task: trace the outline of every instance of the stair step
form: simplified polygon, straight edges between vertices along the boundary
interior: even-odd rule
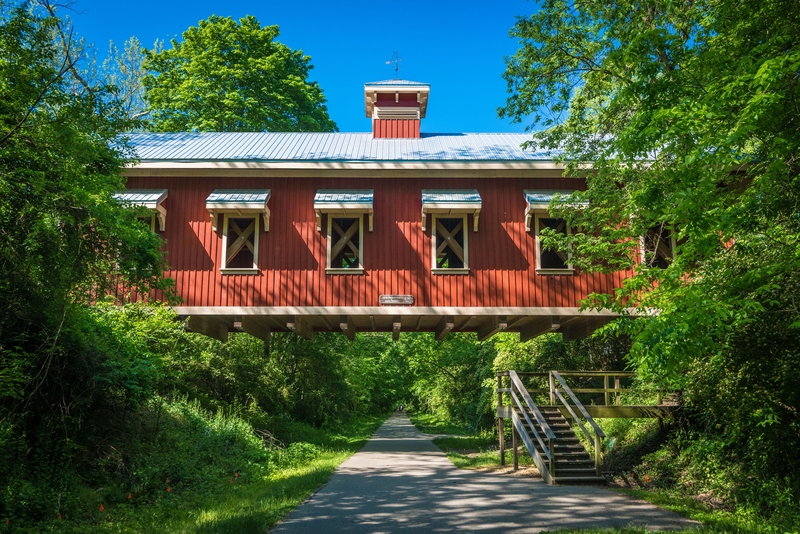
[[[604,477],[590,476],[567,476],[565,477],[557,476],[553,478],[556,484],[567,485],[606,485],[607,481]]]

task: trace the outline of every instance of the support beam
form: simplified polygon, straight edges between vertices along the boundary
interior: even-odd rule
[[[319,315],[318,317],[330,331],[334,331],[336,330],[333,325],[328,318],[324,315]]]
[[[478,327],[477,335],[478,333],[478,341],[484,341],[488,339],[498,332],[503,331],[507,328],[508,322],[506,316],[491,316]]]
[[[352,317],[348,315],[340,315],[339,327],[345,335],[350,341],[354,341],[356,332],[355,326]]]
[[[398,314],[392,317],[392,338],[394,342],[399,340],[400,333],[402,326],[401,322],[401,318]]]
[[[586,337],[591,335],[596,330],[614,319],[614,317],[586,317],[579,321],[572,321],[562,327],[563,340],[566,342]]]
[[[287,319],[286,328],[301,337],[308,340],[312,340],[314,333],[310,323],[303,317],[291,315]]]
[[[442,317],[435,329],[435,339],[438,341],[442,341],[454,327],[454,316],[450,315]]]
[[[520,342],[524,342],[543,334],[553,332],[560,328],[561,324],[558,316],[542,316],[536,318],[527,324],[520,328]]]
[[[270,324],[273,329],[278,329],[282,331],[286,328],[286,324],[282,322],[272,316],[263,316],[266,321]]]
[[[241,329],[248,334],[260,339],[266,343],[269,343],[271,338],[271,328],[265,319],[259,316],[242,316]]]
[[[417,320],[416,323],[415,330],[418,331],[419,331],[420,328],[424,317],[424,315],[420,315]]]
[[[218,340],[222,342],[227,342],[228,338],[228,333],[229,327],[228,320],[214,316],[190,316],[188,326],[191,331],[199,333]]]

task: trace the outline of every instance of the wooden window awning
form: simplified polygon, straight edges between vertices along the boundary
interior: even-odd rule
[[[168,190],[164,189],[138,189],[134,190],[128,190],[114,194],[114,198],[123,203],[135,206],[142,206],[154,211],[159,222],[159,229],[162,233],[165,228],[166,209],[161,205],[168,195]]]
[[[316,214],[317,230],[322,231],[322,214],[324,213],[340,217],[352,217],[357,215],[368,214],[369,218],[368,228],[370,232],[373,230],[373,202],[374,190],[333,190],[321,189],[316,192],[314,203],[314,209]]]
[[[482,200],[480,195],[477,190],[461,189],[440,190],[424,189],[422,192],[422,230],[426,231],[426,226],[427,214],[448,215],[473,215],[473,231],[478,232],[479,217],[482,205]]]
[[[571,195],[574,191],[570,190],[523,190],[527,205],[525,211],[525,217],[526,231],[530,231],[534,212],[548,212],[550,203],[556,195],[565,196]],[[588,206],[588,202],[582,202],[576,205],[579,209]]]
[[[264,221],[264,230],[269,232],[269,223],[270,211],[267,205],[271,196],[271,191],[267,189],[261,190],[250,189],[246,190],[214,190],[206,200],[206,207],[210,213],[213,229],[217,231],[218,214],[231,213],[242,215],[262,214]]]

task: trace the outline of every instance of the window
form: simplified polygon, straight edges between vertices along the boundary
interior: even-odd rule
[[[258,254],[259,217],[255,216],[248,217],[231,214],[225,214],[224,219],[222,248],[223,246],[223,263],[222,272],[226,274],[254,274],[258,272],[256,261]]]
[[[676,246],[676,241],[672,227],[663,224],[649,229],[643,238],[642,248],[643,254],[642,260],[644,264],[650,267],[662,268],[667,268],[672,260]]]
[[[546,228],[566,236],[571,234],[571,230],[567,225],[565,220],[551,217],[549,214],[543,213],[541,214],[535,214],[535,237],[537,273],[542,274],[573,274],[574,270],[570,260],[569,252],[558,250],[546,249],[542,246],[542,242],[540,236],[541,231]]]
[[[168,197],[168,190],[137,189],[139,190],[128,190],[115,194],[114,198],[123,203],[132,206],[142,207],[151,210],[150,215],[143,215],[137,218],[149,227],[152,231],[156,232],[156,219],[158,222],[158,230],[162,233],[165,229],[166,209],[162,206],[163,201]]]
[[[467,216],[455,217],[440,217],[432,215],[432,232],[433,272],[448,274],[462,274],[468,272]]]
[[[268,232],[270,211],[267,206],[271,195],[270,190],[216,190],[206,199],[206,207],[209,212],[214,230],[221,228],[222,240],[221,264],[220,271],[224,274],[258,274],[257,266],[260,225],[263,217],[264,230]],[[223,225],[218,227],[219,216],[223,216]]]
[[[137,217],[137,220],[148,227],[151,231],[156,232],[156,220],[155,213],[151,213],[150,215]]]
[[[360,274],[364,272],[363,254],[364,246],[364,220],[366,215],[369,222],[369,231],[373,230],[373,190],[343,190],[321,189],[315,194],[314,205],[318,230],[322,230],[323,215],[327,215],[327,249],[326,272],[330,274]]]
[[[431,216],[432,272],[436,274],[469,274],[468,253],[468,216],[472,214],[473,224],[473,232],[477,232],[482,204],[482,198],[477,190],[459,189],[422,189],[422,230],[426,231],[428,213]]]
[[[336,217],[328,215],[327,242],[327,272],[331,274],[349,274],[363,271],[362,255],[363,245],[363,216],[354,217]]]

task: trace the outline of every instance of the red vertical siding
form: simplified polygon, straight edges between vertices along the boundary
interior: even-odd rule
[[[420,138],[420,119],[373,119],[372,123],[373,129],[373,138]]]
[[[413,294],[416,306],[441,306],[574,307],[592,291],[607,291],[619,285],[625,274],[584,274],[549,276],[536,274],[534,233],[525,230],[523,189],[547,188],[564,189],[575,185],[575,180],[549,179],[318,179],[181,178],[130,177],[129,188],[168,188],[166,230],[163,234],[171,268],[166,274],[176,280],[176,289],[186,306],[376,306],[381,294]],[[204,200],[214,189],[272,189],[270,231],[259,233],[258,275],[224,275],[220,274],[222,216],[218,220],[220,231],[213,231]],[[317,230],[312,200],[318,188],[374,189],[374,232],[364,227],[364,275],[326,275],[326,220],[322,232]],[[477,188],[483,200],[478,232],[472,232],[473,217],[469,216],[467,232],[470,273],[466,275],[435,275],[431,273],[431,224],[426,232],[421,232],[421,190],[425,188]]]

